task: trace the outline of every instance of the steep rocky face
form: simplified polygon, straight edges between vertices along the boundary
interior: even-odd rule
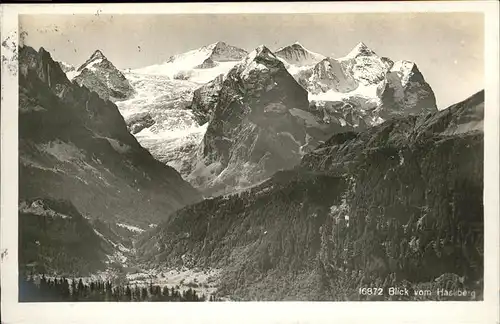
[[[422,109],[429,112],[433,111],[436,104],[435,96],[431,88],[427,83],[415,63],[408,61],[397,61],[386,75],[387,83],[381,96],[384,107],[396,113],[400,112],[405,113],[419,113]]]
[[[309,81],[308,90],[312,93],[326,92],[332,90],[342,93],[353,91],[358,87],[359,83],[351,74],[346,65],[335,59],[330,58],[326,58],[313,67]]]
[[[336,135],[302,159],[301,165],[294,170],[279,172],[261,185],[234,195],[209,199],[184,209],[143,238],[138,245],[143,261],[151,266],[167,264],[191,267],[223,269],[219,294],[235,300],[343,300],[386,299],[398,300],[439,299],[466,300],[474,297],[440,297],[435,294],[437,288],[474,290],[476,300],[482,300],[483,276],[483,136],[481,121],[484,117],[484,91],[445,110],[429,114],[394,119],[358,133],[346,132]],[[411,296],[364,296],[359,294],[359,288],[372,285],[386,289],[390,287],[408,288]],[[433,296],[415,297],[412,292],[417,289],[431,289]]]
[[[76,74],[73,78],[79,85],[83,85],[92,91],[96,92],[102,99],[114,101],[123,100],[129,98],[134,92],[134,90],[129,82],[125,77],[104,55],[100,50],[96,50],[86,62],[78,68]]]
[[[303,47],[300,43],[296,42],[297,43],[281,48],[274,52],[277,57],[282,59],[286,62],[298,66],[306,66],[315,64],[324,59],[324,56],[320,54],[312,52]]]
[[[213,108],[212,116],[199,151],[200,161],[190,177],[192,182],[201,184],[206,181],[208,187],[223,189],[227,186],[239,187],[253,184],[280,169],[294,166],[300,159],[301,147],[307,143],[306,132],[300,119],[293,115],[294,110],[304,111],[309,108],[305,90],[298,85],[285,68],[282,62],[265,47],[261,46],[247,56],[244,61],[233,68],[223,80],[215,102],[206,100]],[[199,110],[210,111],[210,107]]]
[[[175,170],[155,160],[128,131],[123,118],[113,103],[102,99],[94,92],[69,81],[60,67],[43,48],[38,52],[30,47],[21,47],[19,61],[19,150],[20,168],[19,197],[21,201],[39,197],[68,200],[83,214],[91,218],[100,218],[146,227],[150,224],[164,219],[172,212],[200,199],[199,193],[181,178]]]
[[[199,124],[204,124],[208,122],[210,118],[211,113],[214,109],[217,103],[218,99],[219,91],[221,90],[223,81],[225,76],[221,74],[213,80],[199,88],[194,91],[193,96],[192,102],[190,108],[193,112]]]

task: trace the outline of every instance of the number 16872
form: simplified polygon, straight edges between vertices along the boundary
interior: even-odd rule
[[[359,288],[359,294],[362,295],[383,295],[383,288]]]

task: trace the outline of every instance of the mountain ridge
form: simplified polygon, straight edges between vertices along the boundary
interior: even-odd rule
[[[74,82],[70,82],[60,67],[42,47],[37,53],[32,47],[25,46],[20,48],[19,108],[20,184],[20,199],[26,199],[48,195],[53,198],[70,200],[82,212],[96,217],[104,212],[110,214],[109,218],[129,220],[137,224],[163,218],[170,212],[200,198],[199,193],[182,179],[175,170],[153,159],[150,153],[141,147],[135,138],[128,132],[123,118],[114,103],[101,99],[97,94]],[[148,199],[157,202],[163,207],[163,212],[146,204]],[[143,221],[134,216],[141,208],[148,215]],[[107,200],[95,195],[96,192],[107,192]],[[146,201],[141,201],[145,193],[151,194]],[[129,195],[127,199],[119,198]]]

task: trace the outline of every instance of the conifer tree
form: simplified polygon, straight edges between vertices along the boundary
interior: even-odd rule
[[[47,280],[44,273],[42,276],[40,280],[39,290],[40,292],[39,296],[41,300],[42,301],[47,299],[48,295],[48,285]]]
[[[110,301],[114,299],[113,296],[113,289],[110,281],[108,281],[105,285],[105,289],[104,300],[106,301]]]
[[[83,300],[84,298],[84,287],[82,279],[80,277],[77,287],[77,294],[80,300]]]
[[[153,287],[152,280],[150,280],[149,287],[149,294],[152,295],[153,295]]]
[[[127,285],[125,292],[125,301],[132,301],[132,292],[129,286]]]
[[[136,286],[138,285],[136,283],[134,290],[134,300],[136,301],[140,301],[141,299],[141,294],[140,287]]]
[[[148,299],[148,289],[145,287],[144,286],[141,290],[141,301],[147,301]]]
[[[119,287],[115,287],[117,288],[113,289],[113,300],[118,302],[119,301],[120,301],[122,297],[120,292],[120,288]]]
[[[71,284],[71,300],[75,301],[78,300],[76,288],[76,280],[77,279],[73,278]]]
[[[163,301],[167,301],[170,300],[169,291],[168,286],[164,286],[163,288],[162,299]]]
[[[162,294],[161,287],[157,285],[155,287],[155,299],[158,301],[160,301],[162,296],[161,296]]]
[[[68,280],[65,278],[63,278],[62,281],[61,288],[62,300],[65,301],[70,301],[70,293]]]

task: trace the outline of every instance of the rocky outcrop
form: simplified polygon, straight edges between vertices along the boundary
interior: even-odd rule
[[[80,85],[84,86],[90,90],[96,92],[102,99],[114,101],[123,100],[129,98],[134,92],[134,90],[126,78],[104,55],[100,50],[96,50],[86,62],[77,69],[77,74],[73,79]]]
[[[335,135],[301,160],[301,165],[294,170],[279,172],[261,185],[234,195],[209,199],[180,211],[138,243],[143,262],[152,266],[166,262],[171,265],[223,269],[220,280],[219,294],[234,300],[451,300],[482,300],[483,276],[483,133],[481,124],[484,108],[484,91],[443,111],[423,115],[396,118],[360,132],[345,132]],[[436,296],[414,296],[413,291],[427,288],[434,292],[439,288],[474,291],[474,296],[456,297]],[[363,296],[358,289],[372,285],[385,289],[383,295]],[[410,296],[391,296],[386,292],[389,287],[408,288]]]
[[[199,88],[194,91],[193,96],[192,102],[190,108],[193,112],[197,120],[200,125],[204,124],[208,122],[210,118],[210,116],[216,105],[218,100],[219,92],[221,90],[223,81],[225,76],[221,74],[211,81]]]
[[[201,64],[196,66],[195,68],[200,69],[208,69],[213,68],[217,66],[216,61],[215,63],[211,57],[207,57]]]
[[[164,219],[172,212],[200,199],[200,194],[180,177],[175,170],[155,160],[128,131],[123,118],[114,104],[99,97],[96,93],[69,81],[60,67],[42,47],[38,52],[28,46],[20,48],[19,67],[19,162],[19,199],[26,200],[38,197],[69,200],[82,214],[92,218],[100,218],[137,225],[146,226]]]
[[[136,134],[143,130],[143,129],[148,128],[155,124],[155,120],[154,120],[149,112],[142,112],[144,113],[139,113],[131,116],[131,117],[126,120],[127,126],[129,130],[132,134]]]

